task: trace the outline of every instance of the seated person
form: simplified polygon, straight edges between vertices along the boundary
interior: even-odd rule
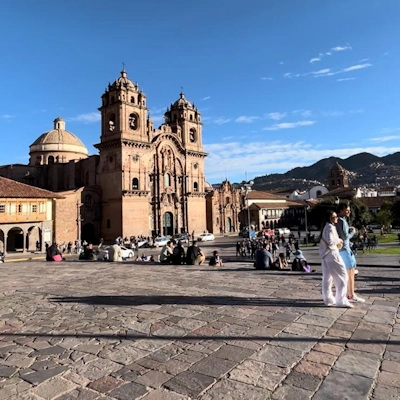
[[[266,243],[262,244],[262,248],[257,250],[255,254],[255,258],[254,267],[257,269],[270,269],[273,263],[272,259],[272,255],[268,250],[267,252],[268,244]]]
[[[202,265],[203,262],[204,264],[205,259],[205,255],[203,251],[202,251],[200,247],[198,247],[197,241],[193,241],[192,245],[188,247],[186,255],[186,264],[189,265]]]
[[[293,253],[294,257],[295,257],[292,263],[292,268],[291,266],[292,271],[307,272],[307,273],[311,272],[311,269],[302,252],[300,249],[299,249],[294,252]]]
[[[50,246],[48,248],[46,254],[46,260],[49,261],[62,261],[62,257],[61,253],[58,248],[58,246],[56,242],[55,242]]]
[[[210,257],[209,265],[212,266],[222,267],[223,265],[222,260],[218,254],[218,251],[213,251],[213,254],[211,258]]]
[[[278,269],[276,270],[285,269],[289,267],[287,259],[284,253],[279,253],[278,257],[274,263],[272,269]]]
[[[86,246],[85,245],[84,251],[79,255],[79,259],[82,260],[93,260],[95,259],[94,248],[93,250],[93,245],[94,244],[90,243]]]
[[[164,245],[161,251],[160,256],[160,262],[163,264],[171,264],[173,260],[173,253],[174,245],[172,241],[168,241],[166,245]]]
[[[173,251],[172,262],[174,265],[178,265],[186,263],[185,262],[185,251],[180,240],[176,246]]]

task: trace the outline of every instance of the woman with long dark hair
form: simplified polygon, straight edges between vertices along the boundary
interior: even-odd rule
[[[343,242],[339,237],[335,225],[338,219],[336,212],[332,211],[328,211],[326,217],[324,226],[321,232],[319,251],[322,267],[322,291],[324,304],[328,306],[346,307],[351,308],[353,307],[347,298],[347,285],[348,277],[344,263],[339,254],[339,249],[343,246]],[[336,293],[335,297],[333,296],[332,287],[332,281],[335,285],[336,289]]]

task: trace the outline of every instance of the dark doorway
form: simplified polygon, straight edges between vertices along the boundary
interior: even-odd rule
[[[82,240],[86,240],[89,243],[98,243],[95,226],[91,223],[85,223],[87,224],[83,225],[81,235]]]
[[[231,232],[232,230],[232,221],[230,217],[227,217],[226,222],[226,232]]]
[[[163,234],[164,236],[173,235],[173,216],[171,212],[166,212],[163,217]]]

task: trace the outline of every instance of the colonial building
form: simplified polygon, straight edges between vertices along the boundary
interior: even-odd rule
[[[241,190],[236,188],[227,180],[225,180],[219,185],[210,185],[207,189],[206,205],[207,215],[207,229],[209,232],[227,234],[234,232],[239,232],[240,228],[239,217],[240,212],[243,207]]]
[[[18,182],[0,176],[0,252],[14,251],[18,250],[23,252],[28,251],[42,250],[44,241],[50,242],[53,236],[54,208],[54,199],[61,199],[61,196],[55,193]]]
[[[101,98],[101,130],[100,143],[95,145],[100,154],[89,156],[86,148],[75,135],[67,131],[65,121],[60,117],[55,120],[53,129],[39,136],[30,147],[30,165],[11,165],[0,167],[0,175],[43,188],[59,192],[64,198],[64,204],[56,215],[54,235],[58,242],[80,239],[97,240],[102,237],[108,242],[119,236],[169,234],[184,232],[203,232],[206,228],[206,184],[204,172],[204,160],[207,155],[203,150],[201,113],[181,92],[179,98],[166,110],[164,123],[156,130],[150,117],[145,93],[128,77],[124,69],[119,77],[107,87]]]

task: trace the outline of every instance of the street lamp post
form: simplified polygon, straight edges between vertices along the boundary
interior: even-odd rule
[[[242,188],[240,189],[244,190],[245,194],[245,198],[247,207],[247,219],[248,225],[249,239],[250,237],[250,227],[251,223],[250,219],[249,200],[249,192],[251,191],[252,185],[255,183],[252,181],[247,181],[249,182],[243,181],[242,184]]]
[[[307,213],[310,208],[309,206],[306,206],[304,210],[305,210],[305,228],[306,240],[306,244],[308,244],[308,228],[307,217]]]

